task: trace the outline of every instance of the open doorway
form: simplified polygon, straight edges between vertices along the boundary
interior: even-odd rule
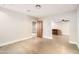
[[[36,36],[36,31],[37,33],[36,26],[36,21],[32,21],[32,35]]]

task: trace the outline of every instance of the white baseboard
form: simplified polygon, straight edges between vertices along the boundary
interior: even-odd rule
[[[78,47],[79,49],[79,44],[78,43],[73,41],[69,41],[69,43],[76,44]]]
[[[3,46],[7,45],[18,42],[24,40],[29,39],[35,36],[30,36],[25,38],[19,39],[12,41],[6,43],[0,44],[0,47]]]
[[[43,37],[43,38],[52,39],[52,37],[44,36]]]
[[[78,43],[73,41],[69,41],[69,43],[76,44],[78,47],[79,49],[79,44]],[[44,37],[42,38],[53,39],[53,37],[42,36]]]
[[[8,45],[14,43],[25,40],[35,37],[36,36],[31,36],[24,38],[12,41],[6,43],[0,44],[0,48],[2,46]],[[69,41],[69,43],[76,44],[77,44],[77,45],[79,49],[79,44],[77,42]],[[43,36],[43,38],[52,39],[52,37]]]

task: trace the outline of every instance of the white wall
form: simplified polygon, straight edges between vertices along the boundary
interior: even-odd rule
[[[17,11],[13,11],[6,9],[2,8],[1,10],[0,8],[0,44],[3,44],[8,42],[13,41],[20,39],[21,39],[32,36],[32,19],[28,16],[21,13],[15,12]]]
[[[77,43],[79,47],[79,8],[77,11]]]
[[[69,31],[70,21],[68,22],[62,22],[58,21],[60,22],[55,22],[52,20],[51,23],[53,24],[54,23],[54,25],[51,25],[52,29],[60,29],[61,30],[63,35],[70,35]],[[55,20],[59,18],[61,17],[56,18]],[[61,19],[62,21],[62,18]]]
[[[71,21],[64,23],[58,23],[59,27],[60,25],[59,29],[61,29],[63,33],[63,34],[68,35],[70,36],[71,40],[72,41],[76,41],[76,39],[77,33],[76,35],[77,31],[76,33],[77,28],[76,17],[76,11],[73,11],[69,12],[57,15],[52,18],[52,22],[53,20],[62,19],[66,19]]]
[[[47,36],[52,37],[51,30],[53,26],[52,25],[53,21],[56,25],[55,21],[61,19],[66,19],[70,20],[70,22],[64,23],[56,23],[60,26],[59,29],[61,29],[63,32],[63,34],[69,35],[71,39],[69,40],[76,42],[78,40],[76,39],[77,33],[77,24],[76,19],[77,21],[76,16],[76,11],[70,11],[72,12],[68,12],[60,14],[54,15],[47,17],[47,20],[46,18],[43,20],[44,24],[43,23],[44,28],[43,32],[43,36]]]
[[[47,18],[44,18],[43,21],[43,36],[44,38],[48,38],[52,39],[52,33],[51,24],[51,20]]]

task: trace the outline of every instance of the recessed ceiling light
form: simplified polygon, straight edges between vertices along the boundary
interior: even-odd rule
[[[35,7],[39,9],[40,7],[41,9],[41,5],[35,5]]]

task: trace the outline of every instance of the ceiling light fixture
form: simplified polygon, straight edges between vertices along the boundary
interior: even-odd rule
[[[35,5],[35,7],[39,9],[40,7],[41,9],[41,5]]]

